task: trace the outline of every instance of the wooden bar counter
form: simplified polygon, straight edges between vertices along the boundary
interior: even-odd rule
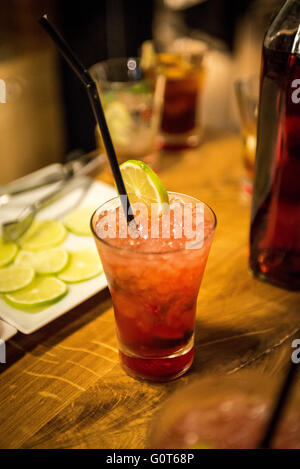
[[[159,406],[171,393],[202,376],[219,372],[234,373],[243,368],[261,367],[266,372],[281,373],[292,352],[291,343],[294,338],[300,338],[300,293],[289,292],[254,279],[248,269],[248,241],[250,210],[249,202],[241,197],[240,182],[243,175],[240,142],[238,136],[210,133],[200,148],[176,154],[162,154],[158,167],[160,175],[167,189],[188,194],[203,200],[213,208],[217,216],[218,224],[206,271],[198,300],[196,328],[195,360],[191,370],[183,377],[170,383],[154,384],[135,380],[125,374],[119,363],[112,305],[108,288],[32,335],[26,336],[19,333],[7,343],[6,365],[0,363],[0,448],[147,448],[147,431],[152,418]],[[100,179],[107,179],[107,173],[98,175]]]

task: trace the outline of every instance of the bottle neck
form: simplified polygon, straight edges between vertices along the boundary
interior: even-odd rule
[[[300,0],[287,0],[283,5],[275,17],[266,34],[264,42],[264,46],[270,49],[276,50],[293,54],[300,54]]]

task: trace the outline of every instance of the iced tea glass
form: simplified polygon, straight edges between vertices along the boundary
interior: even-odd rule
[[[201,115],[201,98],[204,81],[205,73],[203,61],[207,46],[202,42],[188,38],[178,38],[170,47],[167,52],[157,54],[156,63],[154,67],[154,73],[157,75],[163,75],[166,79],[160,131],[163,148],[173,150],[193,147],[197,147],[200,142],[202,134]]]
[[[179,200],[182,206],[201,204],[203,208],[202,242],[191,247],[189,243],[182,244],[182,239],[164,238],[160,234],[155,238],[137,240],[120,238],[117,229],[116,239],[100,237],[98,227],[100,218],[109,213],[116,213],[120,208],[120,198],[115,198],[100,206],[92,216],[91,225],[94,237],[108,282],[114,308],[121,363],[126,372],[132,376],[157,381],[164,381],[176,378],[188,370],[193,360],[194,332],[197,298],[212,241],[216,223],[214,212],[205,204],[192,197],[175,193],[169,193],[171,207],[174,200]],[[170,221],[170,234],[176,229],[174,218]],[[153,221],[149,215],[147,223]]]

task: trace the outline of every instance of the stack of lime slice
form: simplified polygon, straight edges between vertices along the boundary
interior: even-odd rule
[[[48,274],[55,274],[61,271],[66,265],[68,261],[68,253],[63,248],[57,247],[35,252],[33,251],[29,251],[21,250],[18,254],[15,261],[15,265],[25,265],[29,266],[33,268],[37,274],[43,275]]]
[[[2,238],[0,238],[0,267],[2,267],[10,263],[14,258],[15,257],[18,250],[17,245],[14,243],[7,243],[3,242]]]
[[[66,236],[66,231],[64,225],[58,221],[54,220],[35,220],[30,227],[20,239],[19,243],[23,250],[36,251],[47,249],[54,246],[61,244],[64,240]]]
[[[13,265],[8,267],[0,269],[0,293],[12,292],[21,289],[31,283],[34,277],[35,273],[33,268],[29,266]]]
[[[91,217],[94,210],[94,208],[90,207],[81,207],[69,213],[64,219],[64,224],[67,229],[71,232],[77,235],[82,236],[91,236],[90,221]]]
[[[68,260],[68,255],[65,250],[59,248],[44,251],[34,252],[20,251],[14,264],[0,269],[0,292],[4,294],[4,299],[15,307],[23,309],[39,307],[48,305],[62,298],[67,292],[67,287],[65,283],[55,277],[47,275],[39,276],[35,276],[35,273],[40,274],[51,274],[60,270],[65,266]]]
[[[28,309],[50,305],[63,297],[67,292],[67,287],[65,283],[53,276],[44,276],[42,277],[37,277],[26,287],[12,293],[7,293],[5,296],[6,301],[15,307]]]
[[[68,283],[75,283],[85,281],[97,276],[103,272],[103,268],[99,259],[99,256],[96,250],[90,249],[81,250],[70,252],[70,259],[67,265],[58,275],[60,279]]]

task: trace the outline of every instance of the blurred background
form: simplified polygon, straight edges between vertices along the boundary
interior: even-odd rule
[[[1,162],[0,185],[10,181],[52,162],[65,161],[68,154],[77,150],[88,152],[95,148],[95,123],[85,91],[73,73],[59,56],[37,21],[41,14],[47,12],[49,17],[59,28],[88,67],[107,58],[139,55],[142,43],[150,39],[161,48],[178,37],[185,36],[204,38],[210,45],[205,61],[206,77],[202,99],[202,120],[204,128],[211,128],[238,133],[240,126],[238,112],[234,96],[234,83],[236,79],[259,73],[261,49],[264,34],[275,10],[280,6],[282,0],[142,0],[105,0],[77,2],[66,0],[0,0],[0,78],[6,82],[6,103],[0,103],[0,148]]]

